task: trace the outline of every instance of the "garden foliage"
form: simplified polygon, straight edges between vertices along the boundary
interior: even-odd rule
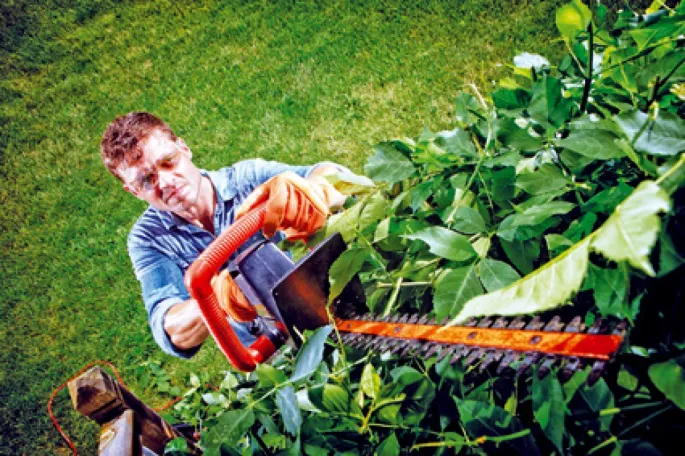
[[[608,373],[593,386],[586,385],[587,370],[562,383],[554,372],[546,377],[476,374],[472,366],[450,365],[448,360],[403,359],[352,350],[335,342],[335,330],[331,325],[312,332],[297,354],[287,350],[249,375],[227,373],[218,392],[204,387],[210,375],[195,376],[184,400],[175,406],[174,417],[200,427],[205,454],[397,454],[408,449],[432,453],[575,454],[598,453],[628,454],[665,452],[685,428],[685,332],[678,323],[683,291],[683,183],[685,179],[685,54],[681,45],[685,31],[685,7],[654,7],[642,15],[626,8],[610,26],[601,4],[593,12],[579,0],[559,8],[555,21],[569,53],[555,66],[542,56],[528,53],[515,57],[512,73],[489,95],[470,85],[455,98],[455,129],[436,133],[425,129],[419,136],[378,143],[364,170],[368,177],[337,175],[333,183],[357,195],[312,243],[333,232],[340,232],[350,247],[333,265],[330,276],[332,299],[357,272],[364,283],[369,310],[382,316],[400,312],[428,314],[455,324],[478,315],[528,315],[549,311],[583,315],[588,325],[599,316],[627,319],[631,327],[626,345]],[[183,441],[171,442],[168,453],[183,453]]]

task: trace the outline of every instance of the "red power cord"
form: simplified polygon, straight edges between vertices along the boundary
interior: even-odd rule
[[[78,454],[77,450],[73,443],[65,433],[59,423],[53,412],[52,406],[54,399],[59,392],[71,381],[93,366],[96,365],[105,365],[111,369],[115,375],[118,381],[122,386],[127,387],[113,364],[104,360],[98,360],[88,364],[73,375],[66,381],[53,390],[48,401],[47,407],[48,413],[55,427],[65,441],[71,449],[74,455]],[[179,396],[161,407],[152,409],[157,412],[163,411],[170,407],[182,399],[183,396]]]

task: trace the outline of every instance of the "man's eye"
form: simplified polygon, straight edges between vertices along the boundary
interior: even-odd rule
[[[154,175],[153,173],[149,173],[143,177],[141,181],[143,184],[144,185],[149,185],[153,183],[154,179]]]

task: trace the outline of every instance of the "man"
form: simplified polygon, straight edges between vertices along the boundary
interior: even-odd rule
[[[330,162],[311,166],[290,166],[258,159],[242,161],[217,171],[209,172],[197,168],[192,161],[192,153],[184,141],[176,136],[166,123],[148,112],[134,112],[117,118],[106,128],[101,144],[101,155],[105,165],[122,183],[125,190],[150,205],[133,226],[128,239],[128,251],[137,277],[140,282],[149,323],[156,342],[165,352],[184,358],[192,357],[209,334],[196,302],[191,299],[183,283],[183,274],[201,252],[231,223],[257,205],[266,202],[267,207],[263,235],[278,240],[285,235],[294,238],[306,237],[322,227],[331,208],[341,205],[345,198],[321,176],[347,170]],[[249,333],[249,322],[255,318],[255,312],[226,271],[215,277],[213,284],[220,302],[239,338],[246,346],[254,340]],[[264,238],[260,232],[251,242]]]

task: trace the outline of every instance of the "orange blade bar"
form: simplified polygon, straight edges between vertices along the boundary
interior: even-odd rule
[[[428,341],[437,343],[458,344],[488,348],[520,351],[521,352],[533,351],[551,354],[608,360],[618,349],[623,339],[621,335],[604,335],[564,332],[554,332],[527,330],[499,329],[457,326],[446,327],[442,326],[336,319],[336,327],[342,332],[381,336],[404,339]]]

